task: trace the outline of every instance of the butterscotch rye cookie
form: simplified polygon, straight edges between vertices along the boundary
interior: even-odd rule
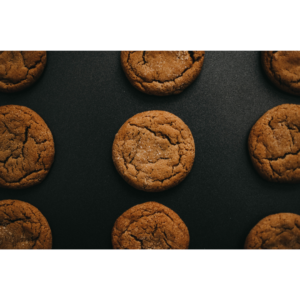
[[[0,106],[0,187],[16,189],[25,188],[38,184],[46,177],[54,160],[55,151],[53,137],[51,131],[41,117],[36,113],[27,107],[15,105]]]
[[[134,206],[122,214],[115,222],[112,232],[112,244],[114,249],[188,249],[190,239],[188,229],[184,223],[175,212],[163,205],[155,202],[147,202],[142,204]]]
[[[157,192],[166,190],[175,186],[181,182],[190,172],[193,165],[195,154],[195,146],[193,137],[191,132],[187,125],[178,117],[166,111],[147,111],[136,115],[125,122],[116,135],[112,149],[112,156],[114,164],[117,170],[127,183],[138,189],[150,192]]]
[[[52,235],[50,227],[46,219],[37,208],[25,202],[17,200],[4,200],[0,202],[0,249],[52,249]]]
[[[291,94],[300,96],[300,51],[264,51],[261,55],[262,65],[265,72],[268,77],[272,83],[280,89]]]
[[[127,77],[133,86],[142,92],[152,95],[163,96],[175,94],[179,94],[195,80],[201,71],[204,59],[204,51],[121,51],[121,65]]]
[[[43,72],[47,61],[47,56],[46,51],[0,51],[0,91],[3,92],[7,92],[7,93],[20,91],[30,86],[37,81]]]
[[[284,104],[267,111],[255,124],[251,130],[248,141],[249,152],[253,164],[258,173],[264,178],[270,181],[281,182],[300,182],[300,106],[292,104]]]
[[[246,239],[244,248],[247,249],[300,249],[300,216],[296,214],[288,213],[278,213],[264,218],[252,229]]]

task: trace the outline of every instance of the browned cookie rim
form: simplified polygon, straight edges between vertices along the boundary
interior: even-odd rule
[[[300,216],[296,214],[292,213],[276,213],[278,214],[273,214],[265,217],[258,222],[250,231],[245,241],[244,248],[247,249],[279,249],[275,248],[266,247],[266,243],[272,239],[272,237],[267,238],[263,238],[262,235],[269,232],[269,233],[273,232],[275,237],[279,236],[287,231],[292,232],[295,227],[298,228],[299,232],[298,236],[299,238],[299,248],[287,248],[290,249],[300,249]],[[289,229],[286,221],[288,218],[293,220],[294,224],[293,228]],[[272,221],[276,221],[277,217],[283,222],[277,226],[271,226]],[[276,230],[281,228],[283,230],[278,233]],[[295,236],[294,232],[293,233]]]
[[[128,228],[133,224],[137,222],[141,219],[151,217],[151,216],[160,214],[164,215],[171,220],[174,224],[172,228],[174,236],[169,235],[164,231],[161,230],[162,226],[158,227],[157,223],[152,235],[152,239],[159,228],[163,235],[160,235],[165,242],[166,248],[159,248],[162,249],[188,249],[190,240],[189,232],[187,227],[178,214],[171,209],[159,203],[151,201],[133,206],[124,212],[116,221],[113,227],[112,232],[112,244],[114,249],[124,249],[120,243],[120,240],[124,234],[128,232]],[[132,247],[129,249],[154,249],[152,248],[143,248],[144,240],[139,238],[134,235],[134,232],[130,232],[129,236],[131,240],[135,245],[139,242],[140,248],[136,247]],[[137,213],[138,214],[137,218],[133,215]],[[177,243],[174,242],[175,238]]]
[[[47,61],[47,52],[45,51],[39,51],[43,53],[42,54],[39,61],[36,62],[33,67],[31,67],[27,68],[25,65],[25,61],[24,57],[23,52],[38,52],[36,51],[10,51],[13,52],[19,52],[21,55],[23,59],[24,65],[24,67],[28,69],[27,72],[26,78],[16,83],[9,82],[5,82],[9,80],[4,80],[0,79],[0,92],[10,93],[17,92],[21,91],[31,86],[32,85],[40,78],[44,71]]]
[[[17,158],[13,158],[13,153],[11,152],[9,156],[3,161],[0,161],[0,171],[3,167],[8,172],[7,164],[11,158],[16,160],[22,156],[23,160],[21,161],[26,161],[24,154],[24,149],[27,142],[30,142],[29,138],[34,141],[34,145],[42,145],[47,143],[48,144],[44,147],[48,147],[43,151],[41,149],[37,163],[41,163],[43,166],[43,168],[38,170],[36,169],[26,174],[18,180],[9,182],[0,172],[0,188],[7,188],[18,189],[27,188],[33,186],[43,181],[49,172],[53,164],[54,160],[55,152],[55,148],[53,136],[51,131],[44,120],[35,112],[29,108],[24,106],[14,105],[8,105],[4,106],[0,106],[0,123],[2,122],[1,117],[3,114],[5,118],[5,116],[11,114],[15,115],[16,114],[15,110],[21,111],[22,114],[31,116],[30,123],[21,135],[24,135],[24,139],[22,148],[22,152]],[[42,127],[43,131],[46,135],[45,140],[41,141],[37,141],[34,137],[30,132],[31,127],[33,124]],[[9,134],[14,135],[13,141],[17,141],[16,136],[14,133],[13,134],[7,124],[3,124]],[[41,157],[43,152],[45,152],[46,156]],[[31,181],[26,183],[24,179],[30,180]],[[48,159],[46,163],[44,163],[44,159]],[[21,128],[25,127],[21,123]],[[40,134],[39,138],[43,137]],[[5,131],[1,134],[3,134],[7,131]]]
[[[174,187],[184,180],[191,171],[195,157],[195,145],[192,133],[189,128],[180,118],[173,114],[165,111],[157,111],[148,111],[137,114],[127,120],[121,127],[115,137],[112,149],[112,159],[117,170],[124,180],[132,186],[137,189],[149,192],[160,192]],[[169,177],[162,180],[151,180],[151,184],[144,182],[140,182],[137,177],[142,170],[142,169],[138,171],[134,165],[134,167],[138,173],[136,176],[131,175],[129,171],[128,166],[133,160],[126,164],[126,158],[124,155],[124,137],[128,131],[128,126],[138,127],[141,127],[130,123],[135,123],[134,120],[141,117],[145,117],[156,118],[154,117],[166,116],[170,118],[175,118],[178,123],[178,127],[183,127],[182,130],[177,130],[180,134],[182,141],[175,144],[179,145],[178,147],[179,163],[172,167],[172,175]],[[174,145],[169,137],[158,130],[156,131],[145,126],[140,128],[147,130],[153,134],[154,140],[159,132],[161,138],[168,140],[170,145]],[[182,171],[175,173],[175,168],[180,166],[184,167]],[[183,150],[179,147],[182,143],[185,147],[186,153],[182,154]],[[185,130],[187,137],[183,138],[181,133]],[[162,182],[160,186],[155,186],[154,182]],[[164,125],[169,125],[165,121]],[[175,123],[171,121],[171,125]]]
[[[23,227],[23,223],[29,223],[34,224],[39,223],[41,227],[40,226],[39,232],[37,237],[32,240],[34,243],[31,249],[52,249],[52,232],[49,224],[47,220],[43,214],[34,206],[26,202],[18,200],[13,200],[7,199],[9,200],[0,200],[0,218],[2,214],[3,220],[0,219],[0,226],[7,226],[13,223],[21,222]],[[9,208],[12,209],[14,206],[20,208],[17,215],[12,210],[9,212],[5,209]],[[11,212],[15,218],[11,219]],[[15,249],[20,249],[18,248],[12,248]],[[27,211],[29,209],[30,213]]]
[[[166,96],[174,94],[179,94],[191,84],[199,75],[202,69],[203,63],[204,61],[205,51],[188,51],[189,55],[193,61],[193,65],[185,70],[177,77],[172,80],[168,80],[164,81],[154,80],[150,82],[158,84],[158,86],[145,87],[145,83],[149,84],[149,82],[144,82],[144,80],[134,71],[133,67],[129,64],[130,54],[140,51],[121,51],[121,65],[127,78],[136,89],[147,94],[159,96]],[[166,87],[166,84],[174,82],[173,86]],[[176,83],[176,79],[182,79],[181,83]],[[145,52],[147,51],[143,51],[143,59],[145,62]],[[196,52],[199,56],[197,58],[193,57]],[[165,86],[167,90],[162,91]]]
[[[285,81],[281,80],[281,78],[280,74],[277,74],[274,69],[272,63],[274,54],[281,51],[262,51],[261,54],[261,61],[263,69],[268,78],[275,86],[283,91],[293,95],[300,96],[300,85],[295,85],[300,82],[300,81],[287,83]]]

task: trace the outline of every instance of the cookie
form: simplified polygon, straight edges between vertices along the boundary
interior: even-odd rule
[[[112,232],[112,244],[114,249],[188,249],[190,239],[188,229],[184,223],[175,212],[163,205],[155,202],[148,202],[134,206],[126,211],[116,220]]]
[[[166,190],[175,186],[181,182],[190,172],[193,165],[195,154],[195,146],[193,137],[191,132],[187,125],[178,117],[168,112],[162,111],[149,111],[140,113],[127,120],[116,135],[112,149],[112,156],[114,164],[117,170],[127,183],[140,190],[151,192],[157,192]]]
[[[179,94],[195,80],[201,71],[204,59],[204,51],[121,51],[121,64],[124,71],[131,84],[140,91],[152,95],[163,96],[175,94]]]
[[[249,151],[252,162],[258,173],[264,178],[270,181],[277,182],[300,182],[300,106],[292,104],[283,104],[268,111],[258,120],[251,130],[248,141]]]
[[[55,151],[53,137],[51,131],[41,117],[36,113],[27,107],[15,105],[0,106],[0,187],[17,189],[26,188],[40,183],[47,175],[54,160]]]
[[[22,90],[30,86],[37,81],[43,72],[47,61],[46,51],[0,51],[0,91],[9,93],[12,92],[17,92]]]
[[[52,249],[52,233],[47,220],[37,208],[25,202],[17,200],[4,200],[0,202],[0,249]]]
[[[278,213],[264,218],[251,230],[245,242],[244,248],[247,249],[300,249],[300,216],[295,214],[289,213]]]
[[[282,90],[291,94],[300,96],[300,51],[264,51],[261,55],[262,65],[265,72],[267,76],[275,86]]]

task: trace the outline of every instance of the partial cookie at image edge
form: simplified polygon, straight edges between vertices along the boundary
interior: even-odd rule
[[[35,83],[41,76],[44,71],[47,61],[47,51],[3,51],[0,55],[0,92],[9,93],[19,92],[29,87]],[[11,60],[7,58],[3,58],[3,54],[4,52],[12,54]]]
[[[16,105],[8,105],[4,106],[0,106],[0,133],[1,137],[0,150],[0,187],[4,188],[19,189],[27,188],[37,184],[43,181],[49,172],[54,161],[55,151],[53,136],[49,128],[43,119],[35,112],[27,107]]]
[[[147,66],[145,55],[147,53],[163,52],[167,54],[175,51],[121,51],[121,65],[126,76],[132,85],[138,90],[149,95],[164,96],[179,94],[190,85],[197,78],[201,71],[203,66],[205,51],[186,51],[193,62],[190,67],[185,66],[184,69],[173,71],[177,74],[174,78],[166,80],[161,80],[152,78],[152,82],[143,78],[149,78],[149,72],[158,74],[158,70],[155,67],[146,69],[140,70],[144,75],[141,77],[137,72],[137,68],[141,69],[141,64],[137,62],[136,68],[129,63],[129,58],[132,53],[142,53],[143,65]],[[173,68],[174,62],[168,66],[174,70],[176,66]],[[161,72],[167,72],[165,67],[160,69]],[[183,51],[176,51],[178,52],[185,52]]]
[[[266,75],[273,85],[274,85],[279,89],[285,92],[296,96],[300,96],[300,71],[297,78],[291,79],[284,78],[284,74],[288,72],[287,68],[282,68],[278,70],[274,70],[273,63],[272,65],[273,58],[275,53],[280,52],[288,52],[286,51],[262,51],[261,54],[261,61],[262,67]],[[299,62],[298,64],[300,69],[300,51],[289,51],[292,52],[299,52]],[[292,72],[290,77],[293,77]]]
[[[244,248],[247,249],[300,249],[300,216],[296,214],[290,213],[280,213],[276,214],[270,215],[261,220],[252,228],[247,237],[245,241]]]
[[[26,202],[18,200],[0,200],[0,249],[52,249],[52,234],[51,229],[47,220],[41,212],[34,206]]]
[[[248,149],[252,163],[257,172],[265,179],[272,182],[283,182],[296,183],[300,182],[300,159],[300,105],[290,104],[284,104],[275,107],[267,111],[263,116],[258,119],[251,129],[248,139]]]
[[[189,232],[187,227],[180,217],[171,209],[157,202],[147,202],[132,207],[123,213],[116,221],[112,230],[112,244],[114,249],[188,249],[190,240]]]

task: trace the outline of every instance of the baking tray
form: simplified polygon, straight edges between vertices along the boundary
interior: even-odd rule
[[[43,75],[31,88],[15,94],[0,94],[0,105],[14,104],[27,106],[38,113],[46,122],[53,134],[56,148],[55,162],[45,181],[34,187],[22,190],[0,189],[0,199],[16,199],[28,202],[39,208],[49,222],[53,235],[53,249],[111,249],[111,230],[116,219],[126,210],[134,205],[148,201],[158,201],[177,212],[190,230],[190,249],[242,249],[247,234],[258,221],[269,214],[284,212],[300,213],[300,185],[270,183],[261,178],[252,167],[247,148],[247,140],[251,127],[267,110],[284,103],[299,103],[300,98],[282,92],[272,85],[265,76],[260,66],[260,52],[206,52],[202,72],[193,84],[179,95],[163,97],[145,95],[131,86],[121,69],[119,52],[56,52],[48,52],[48,62]],[[126,120],[136,114],[148,110],[165,110],[177,115],[189,126],[195,139],[196,151],[195,163],[189,176],[175,188],[159,193],[149,193],[137,190],[127,184],[116,171],[111,158],[111,149],[115,134]]]

